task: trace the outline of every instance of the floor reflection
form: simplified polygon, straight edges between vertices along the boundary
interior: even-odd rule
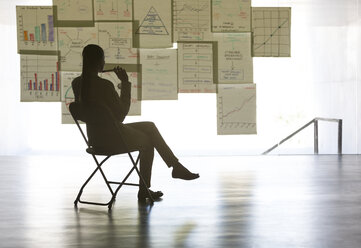
[[[150,216],[152,208],[154,205],[147,202],[138,201],[138,236],[137,240],[136,247],[141,248],[145,248],[150,247],[150,233],[149,226]]]
[[[133,187],[121,189],[111,211],[104,207],[79,204],[77,209],[72,205],[78,191],[80,175],[88,174],[89,166],[85,161],[83,168],[81,163],[73,177],[67,173],[73,169],[73,164],[53,159],[25,160],[21,158],[14,162],[4,159],[0,164],[3,170],[0,176],[0,192],[3,202],[0,212],[0,246],[12,248],[25,247],[123,247],[208,247],[331,247],[359,247],[361,243],[361,195],[360,190],[361,156],[307,156],[294,157],[262,157],[192,158],[186,163],[200,165],[194,169],[202,175],[197,181],[186,182],[169,178],[169,171],[164,170],[164,174],[154,171],[154,187],[161,190],[165,193],[164,199],[151,205],[137,202],[137,189]],[[98,180],[89,191],[89,197],[99,200],[105,197],[101,188],[105,182]],[[112,175],[117,175],[116,169],[108,171]]]
[[[251,236],[252,222],[250,217],[252,214],[252,202],[253,196],[254,176],[252,172],[244,171],[242,173],[236,172],[231,172],[221,173],[219,183],[219,189],[218,196],[219,194],[217,217],[218,229],[217,234],[219,238],[217,242],[219,247],[249,247],[249,237]]]

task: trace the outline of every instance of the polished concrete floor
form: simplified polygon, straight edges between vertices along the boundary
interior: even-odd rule
[[[312,247],[361,248],[361,156],[278,156],[181,158],[182,163],[201,175],[200,179],[193,181],[174,180],[170,176],[171,171],[157,157],[154,167],[152,190],[162,190],[165,194],[162,201],[155,202],[153,206],[138,203],[136,196],[137,188],[127,187],[121,190],[111,212],[105,207],[81,205],[76,210],[73,206],[73,202],[79,188],[94,167],[91,157],[85,155],[76,157],[0,157],[0,247],[200,247]],[[103,201],[108,200],[109,195],[100,177],[97,177],[83,194],[86,199]],[[129,163],[126,157],[111,158],[105,169],[111,179],[117,179]]]

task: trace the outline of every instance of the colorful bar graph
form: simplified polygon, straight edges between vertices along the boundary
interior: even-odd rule
[[[53,17],[52,15],[48,15],[48,23],[49,35],[48,39],[50,42],[54,42],[54,28]]]
[[[39,80],[39,77],[37,73],[34,73],[34,82],[33,80],[29,80],[27,84],[27,89],[29,90],[48,91],[60,91],[60,82],[59,77],[58,62],[57,64],[57,70],[54,76],[54,73],[51,74],[51,83],[49,83],[49,79],[48,78],[42,79],[44,80]]]
[[[58,60],[58,56],[54,55],[21,55],[21,93],[22,101],[59,101],[61,97],[60,94],[60,66]],[[41,45],[43,43],[41,40]]]
[[[37,54],[39,54],[34,51],[44,51],[44,54],[55,54],[57,51],[57,28],[56,21],[54,18],[54,10],[55,6],[16,6],[17,36],[18,41],[17,44],[17,49],[18,53]],[[51,83],[49,74],[49,85]],[[43,90],[44,88],[44,81],[43,83]],[[30,94],[28,97],[32,97]],[[40,77],[40,73],[38,76]]]
[[[42,40],[43,42],[47,42],[47,40],[46,35],[47,37],[46,30],[46,26],[44,22],[42,25],[41,23],[41,34]]]

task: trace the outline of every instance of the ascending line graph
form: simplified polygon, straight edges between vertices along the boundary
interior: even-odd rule
[[[253,84],[241,84],[239,85],[218,85],[217,104],[217,110],[218,134],[256,134],[256,86]]]
[[[291,8],[253,8],[252,18],[253,44],[253,56],[258,57],[290,57],[290,24]]]
[[[250,97],[243,101],[240,107],[236,107],[236,108],[226,113],[223,113],[223,97],[220,97],[220,103],[222,106],[222,111],[223,115],[221,116],[222,120],[222,121],[226,118],[231,116],[237,113],[237,112],[241,112],[245,107],[248,104],[253,100],[251,99],[255,99],[255,94],[254,94],[250,96]]]

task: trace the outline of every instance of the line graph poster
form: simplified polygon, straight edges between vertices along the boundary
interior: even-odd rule
[[[134,0],[134,20],[136,20],[138,24],[135,29],[135,38],[137,42],[137,47],[144,48],[165,48],[173,46],[172,41],[172,29],[171,22],[172,18],[171,13],[172,10],[171,1],[155,0]]]
[[[105,60],[107,63],[122,64],[136,64],[139,56],[137,48],[132,48],[133,41],[132,22],[100,22],[95,24],[98,31],[99,42],[97,43],[103,48],[105,55]]]
[[[215,45],[212,41],[207,43],[203,42],[179,42],[178,45],[178,85],[179,93],[216,93],[216,86],[213,79],[214,75],[213,70],[214,70],[213,49]]]
[[[58,62],[58,56],[48,55],[20,55],[20,65],[21,69],[20,73],[21,81],[21,102],[27,102],[36,101],[47,102],[60,101],[61,97],[60,92],[60,86]]]
[[[251,0],[212,0],[212,32],[251,32]]]
[[[177,72],[177,49],[141,49],[140,54],[140,62],[142,65],[142,100],[178,100]]]
[[[61,72],[61,77],[62,97],[62,105],[61,109],[62,113],[62,124],[75,124],[71,115],[69,111],[69,105],[74,101],[75,101],[74,95],[71,84],[73,80],[77,77],[81,75],[81,72],[63,72],[65,71]]]
[[[223,85],[219,84],[218,86],[217,101],[217,133],[220,135],[243,134],[257,134],[256,115],[256,85],[254,84]]]
[[[18,53],[24,50],[41,51],[51,51],[55,53],[57,50],[57,30],[54,26],[53,6],[16,6],[17,24],[17,31]]]
[[[59,28],[58,27],[59,47],[61,62],[61,71],[81,71],[82,67],[82,51],[85,46],[89,44],[98,44],[98,33],[95,27],[76,28],[68,27],[63,27]]]
[[[132,19],[132,0],[94,0],[94,17],[95,21],[116,21],[120,20],[124,21],[126,20],[131,21]]]
[[[211,40],[212,36],[211,31],[211,0],[173,0],[173,36],[174,41],[200,41]]]
[[[90,25],[93,21],[93,0],[53,0],[53,5],[56,6],[57,12],[57,18],[59,26],[73,26],[80,22],[88,22]]]
[[[213,36],[218,42],[218,83],[253,83],[253,59],[251,55],[251,33],[217,33]]]
[[[252,20],[253,42],[253,57],[290,57],[290,40],[291,18],[291,8],[287,7],[269,7],[265,8],[261,7],[252,8]]]
[[[140,81],[138,78],[139,74],[138,72],[127,72],[129,80],[132,84],[131,93],[131,104],[128,116],[132,116],[141,115],[141,110],[140,89],[141,91]],[[100,73],[99,76],[112,82],[113,83],[115,88],[120,96],[121,92],[117,87],[120,82],[121,84],[121,82],[118,78],[114,72],[106,72],[104,73]]]

